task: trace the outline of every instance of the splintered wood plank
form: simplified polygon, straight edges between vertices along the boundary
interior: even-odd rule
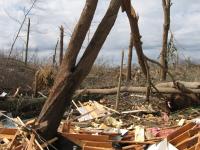
[[[17,130],[18,129],[8,128],[0,128],[0,136],[2,134],[13,135],[14,136],[16,134]]]
[[[2,138],[13,139],[14,137],[14,135],[1,134],[0,135],[1,140]]]
[[[98,135],[84,134],[76,134],[68,133],[64,133],[62,134],[66,137],[71,137],[79,140],[90,141],[95,141],[104,142],[109,140],[109,136],[107,135]]]
[[[198,133],[200,129],[198,127],[194,127],[194,128],[187,131],[181,134],[168,142],[172,143],[170,144],[176,145],[181,142],[188,138],[192,137],[193,136]]]
[[[98,116],[96,112],[95,111],[91,111],[95,109],[91,107],[93,106],[87,105],[86,106],[82,106],[88,111],[86,112],[92,112],[89,114],[93,117],[91,118],[98,118]]]
[[[188,130],[192,128],[196,125],[196,124],[192,122],[190,123],[189,123],[178,129],[169,135],[168,134],[167,140],[170,141],[178,136]]]
[[[11,142],[10,142],[8,147],[10,148],[11,147],[16,143],[16,139],[19,133],[19,130],[17,130]]]
[[[35,138],[35,134],[31,134],[31,137],[29,143],[28,141],[28,146],[27,150],[32,150],[33,148],[33,146]]]
[[[175,145],[176,147],[177,148],[181,150],[184,149],[189,148],[197,144],[198,140],[198,135],[195,136],[190,138],[189,138],[183,141],[177,145]]]

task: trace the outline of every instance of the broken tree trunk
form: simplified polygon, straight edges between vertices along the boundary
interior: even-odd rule
[[[147,60],[143,52],[141,37],[139,29],[138,22],[139,17],[137,16],[135,11],[132,5],[130,0],[124,0],[122,4],[122,11],[126,11],[126,13],[128,17],[130,25],[131,31],[133,38],[133,43],[135,47],[138,59],[138,61],[145,76],[147,80],[148,87],[146,93],[146,99],[148,102],[151,91],[151,85],[152,85],[150,76],[149,67]]]
[[[131,4],[131,1],[129,0],[124,0],[122,3],[122,11],[126,11],[126,13],[128,17],[131,29],[131,31],[133,38],[133,43],[135,47],[138,59],[138,61],[145,76],[146,78],[147,76],[147,71],[145,62],[146,60],[143,53],[141,37],[139,30],[138,23],[138,18],[139,18],[136,14],[134,9]]]
[[[162,4],[164,13],[164,17],[163,32],[162,49],[160,55],[160,64],[166,69],[161,69],[161,80],[166,80],[166,78],[168,67],[168,63],[167,54],[168,48],[167,50],[168,38],[168,34],[170,26],[170,14],[171,0],[162,0]]]
[[[38,118],[37,123],[41,123],[47,120],[48,124],[44,129],[40,130],[40,134],[47,139],[53,138],[56,133],[58,127],[66,108],[70,105],[72,96],[75,91],[80,84],[89,72],[90,71],[95,60],[109,33],[112,28],[117,17],[118,12],[121,4],[121,0],[112,0],[108,9],[104,17],[100,23],[84,53],[82,57],[75,67],[77,57],[90,26],[95,12],[98,0],[87,0],[84,8],[80,18],[75,28],[69,43],[68,48],[62,63],[49,97],[44,106]]]
[[[128,58],[127,73],[127,79],[125,80],[130,81],[131,79],[131,72],[132,68],[131,70],[132,66],[132,57],[133,43],[133,35],[131,32],[130,36],[129,47],[128,54]]]
[[[53,61],[52,60],[53,64],[53,67],[57,66],[56,65],[56,53],[59,40],[57,40],[56,45],[54,50]]]
[[[60,56],[59,61],[60,65],[61,65],[63,58],[63,45],[64,33],[64,29],[62,25],[60,28]]]
[[[26,44],[25,57],[25,65],[27,65],[28,55],[29,39],[30,29],[30,18],[28,18],[28,24],[27,37]]]

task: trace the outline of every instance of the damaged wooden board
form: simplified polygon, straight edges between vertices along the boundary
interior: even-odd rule
[[[78,117],[78,121],[80,122],[94,119],[102,117],[106,115],[106,114],[110,114],[110,112],[106,110],[104,106],[95,101],[90,101],[86,103],[83,104],[80,102],[79,101],[80,107],[73,101],[73,105],[74,104],[76,108],[79,112],[81,115],[79,119]]]
[[[14,138],[16,133],[17,133],[18,130],[16,129],[8,128],[10,129],[6,128],[0,128],[0,138],[14,139],[12,138]]]
[[[177,148],[180,149],[197,150],[200,144],[200,126],[198,124],[191,122],[178,129],[167,137],[167,140]]]

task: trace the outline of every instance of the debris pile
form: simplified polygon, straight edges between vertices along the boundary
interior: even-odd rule
[[[163,128],[155,127],[151,127],[151,128],[140,125],[134,125],[124,128],[123,121],[114,117],[116,114],[119,115],[119,112],[106,107],[97,102],[91,101],[84,103],[78,102],[80,106],[79,106],[73,101],[74,105],[81,115],[73,120],[68,118],[62,122],[60,128],[59,133],[68,140],[74,143],[80,147],[85,150],[91,149],[98,150],[105,149],[109,150],[114,149],[130,150],[139,149],[143,150],[144,149],[152,150],[156,149],[160,150],[167,149],[165,150],[188,149],[194,149],[199,146],[200,142],[200,130],[199,119],[189,121],[182,119],[178,122],[176,126],[167,127]],[[115,115],[111,114],[115,112]]]
[[[112,128],[105,125],[102,125],[96,128],[94,127],[87,128],[88,124],[82,124],[66,122],[62,125],[62,129],[63,130],[59,131],[61,135],[65,137],[66,139],[71,141],[85,150],[88,149],[98,150],[105,149],[109,150],[113,149],[132,150],[138,149],[143,150],[143,149],[152,150],[165,150],[163,149],[170,150],[175,150],[179,149],[181,150],[185,149],[194,150],[198,150],[200,143],[200,125],[195,122],[190,122],[181,127],[176,126],[176,127],[158,129],[158,128],[145,128],[141,126],[135,126],[134,129],[130,129]]]
[[[180,119],[177,123],[177,125],[170,125],[166,127],[160,126],[161,127],[155,126],[151,127],[140,124],[140,125],[132,123],[129,127],[120,117],[129,114],[142,113],[145,117],[142,119],[149,119],[145,116],[152,118],[156,118],[157,112],[155,113],[152,108],[147,110],[144,106],[141,110],[123,111],[119,112],[101,104],[106,101],[101,99],[100,103],[96,101],[89,101],[84,103],[72,101],[75,109],[71,109],[71,112],[67,113],[66,119],[61,122],[57,132],[68,141],[74,143],[74,146],[82,148],[84,150],[112,150],[116,149],[127,150],[180,150],[184,149],[191,150],[198,150],[200,147],[200,117],[192,120]],[[37,127],[31,125],[35,123],[35,119],[28,121],[25,124],[19,117],[15,118],[8,117],[1,112],[2,115],[14,123],[14,128],[0,127],[0,149],[5,150],[42,150],[50,147],[54,149],[58,149],[52,144],[59,139],[57,136],[47,141],[37,133]],[[164,117],[166,122],[170,119],[168,117],[165,113]],[[136,114],[135,119],[141,119]],[[76,115],[78,111],[79,115]],[[75,111],[75,115],[73,115]]]

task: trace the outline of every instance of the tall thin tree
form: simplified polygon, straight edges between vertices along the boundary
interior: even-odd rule
[[[132,57],[133,45],[134,47],[133,42],[133,35],[131,32],[130,37],[129,45],[128,54],[128,58],[127,73],[127,81],[130,81],[131,79],[132,64]]]
[[[27,37],[26,44],[25,57],[25,65],[27,65],[28,56],[29,42],[30,26],[30,18],[28,18],[28,24]]]
[[[57,48],[59,40],[57,40],[56,45],[54,50],[53,59],[52,63],[53,61],[53,67],[57,66],[56,65],[56,56]]]
[[[162,4],[163,8],[164,16],[163,33],[162,45],[162,49],[160,55],[160,64],[164,67],[161,70],[161,80],[166,80],[168,67],[168,60],[167,55],[168,57],[167,53],[168,49],[167,50],[168,40],[168,35],[170,27],[170,10],[171,4],[172,6],[171,0],[162,0]]]
[[[60,28],[60,56],[59,61],[60,65],[61,65],[63,58],[63,50],[64,44],[63,46],[64,42],[63,44],[64,38],[64,29],[62,25]]]

